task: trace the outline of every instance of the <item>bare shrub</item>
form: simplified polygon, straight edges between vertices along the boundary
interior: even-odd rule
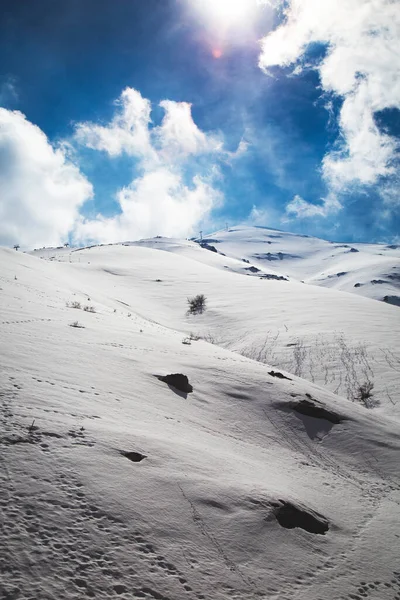
[[[94,306],[90,305],[85,305],[83,308],[83,309],[85,312],[96,313],[96,310]]]
[[[183,337],[182,344],[189,345],[191,345],[192,340],[193,341],[197,341],[201,339],[200,336],[197,335],[192,332],[190,332],[189,336],[188,336],[184,338]]]
[[[217,339],[213,333],[207,333],[201,336],[201,338],[205,341],[214,345],[220,345],[222,344],[222,340]]]
[[[359,385],[356,396],[355,396],[354,400],[360,403],[366,408],[374,408],[379,402],[378,400],[373,398],[373,394],[374,384],[369,380],[364,383]]]
[[[188,314],[202,314],[206,309],[206,298],[204,294],[199,294],[195,296],[187,299],[188,305],[189,305]]]
[[[72,301],[70,302],[66,302],[66,306],[70,308],[79,309],[83,308],[82,307],[80,302],[78,301]]]

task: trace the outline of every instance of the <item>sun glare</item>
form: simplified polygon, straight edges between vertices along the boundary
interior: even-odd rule
[[[245,24],[249,22],[254,17],[257,7],[260,3],[259,0],[192,0],[192,3],[196,10],[202,13],[203,17],[212,24],[216,26],[227,27]]]
[[[224,19],[235,20],[246,16],[251,8],[251,4],[255,4],[250,0],[210,0],[204,3],[208,6],[208,10],[215,14],[215,17]]]

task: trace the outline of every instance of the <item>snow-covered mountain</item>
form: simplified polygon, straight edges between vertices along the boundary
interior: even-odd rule
[[[274,599],[278,600],[400,599],[400,573],[397,554],[400,530],[399,432],[400,324],[398,307],[359,295],[315,285],[318,274],[340,265],[348,274],[336,279],[349,282],[361,255],[368,278],[375,267],[395,274],[398,257],[390,248],[381,257],[357,244],[358,253],[312,238],[300,238],[272,230],[236,228],[205,239],[218,253],[193,242],[160,238],[133,243],[77,249],[44,249],[31,255],[0,249],[1,378],[0,383],[1,511],[0,598],[28,600],[102,598],[177,600]],[[205,293],[208,309],[202,314],[187,314],[187,297]],[[187,376],[190,387],[180,389],[182,381],[167,376],[178,373]],[[325,256],[328,269],[320,267]]]
[[[299,235],[261,227],[234,227],[203,238],[203,244],[227,255],[249,263],[263,272],[276,273],[298,281],[350,292],[395,304],[400,305],[400,245],[370,244],[350,244],[330,242],[309,236]]]

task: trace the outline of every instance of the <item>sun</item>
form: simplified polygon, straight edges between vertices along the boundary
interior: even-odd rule
[[[232,22],[247,16],[252,9],[253,0],[206,0],[204,3],[206,9],[218,19],[228,20]]]
[[[212,25],[219,27],[223,27],[240,26],[248,24],[254,17],[257,9],[260,4],[260,0],[191,0],[191,4],[202,17]]]

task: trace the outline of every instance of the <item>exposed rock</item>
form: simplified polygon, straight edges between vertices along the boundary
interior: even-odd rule
[[[400,297],[392,295],[393,296],[391,296],[388,295],[383,298],[383,301],[389,304],[395,305],[396,306],[400,306]]]
[[[297,259],[301,257],[298,257],[300,256],[283,253],[281,252],[273,253],[267,252],[269,253],[260,254],[258,253],[253,255],[255,259],[262,260],[274,261],[288,259]]]
[[[144,455],[138,452],[132,451],[121,451],[121,454],[133,462],[140,462],[146,458],[146,455]]]
[[[201,241],[200,246],[203,248],[216,253],[218,252],[216,248],[208,243],[202,242]]]
[[[280,276],[273,274],[264,274],[259,277],[261,279],[271,280],[284,281],[288,281],[288,278],[284,277],[285,276]]]
[[[283,375],[282,373],[275,371],[271,370],[273,371],[268,372],[268,374],[274,377],[282,379],[286,379],[291,381],[291,379]]]
[[[187,376],[183,374],[171,374],[164,376],[159,376],[159,380],[164,382],[178,390],[186,394],[193,392],[193,388],[189,381]]]
[[[279,506],[274,509],[274,514],[279,524],[283,527],[289,529],[300,528],[310,533],[324,535],[329,529],[329,524],[326,518],[322,516],[322,515],[302,506],[296,505],[288,501],[278,500]]]
[[[314,401],[307,399],[308,400],[303,400],[291,402],[290,405],[291,408],[301,414],[312,417],[317,418],[324,419],[330,422],[330,423],[337,424],[341,423],[344,419],[336,413],[328,409],[323,406],[318,404]]]

